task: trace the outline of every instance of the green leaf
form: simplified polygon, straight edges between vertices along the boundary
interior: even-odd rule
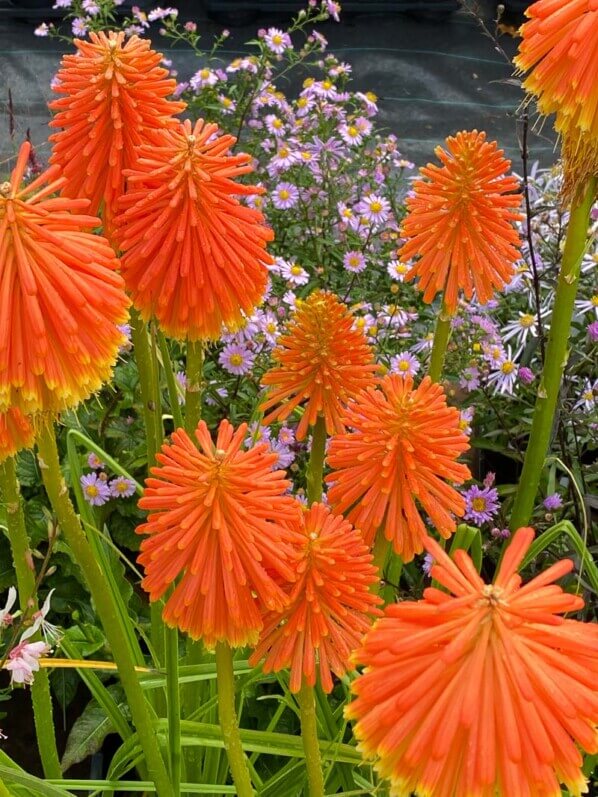
[[[100,750],[104,741],[109,734],[116,731],[111,719],[107,715],[105,711],[93,698],[75,722],[69,734],[61,763],[62,772],[66,772],[71,766],[82,761]],[[111,685],[107,690],[116,701],[120,711],[125,712],[126,704],[123,699],[122,689],[117,685]]]
[[[95,653],[103,648],[105,644],[105,638],[101,630],[95,626],[87,623],[68,628],[65,632],[65,636],[72,645],[76,647],[78,658],[83,659],[91,656]]]
[[[18,785],[26,786],[28,790],[27,793],[33,797],[36,795],[41,795],[41,797],[76,797],[74,793],[50,784],[26,773],[6,766],[0,765],[0,777],[3,782]]]

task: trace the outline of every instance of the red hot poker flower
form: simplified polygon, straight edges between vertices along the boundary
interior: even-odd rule
[[[235,646],[255,644],[263,624],[261,610],[281,611],[289,599],[281,584],[293,580],[297,556],[296,546],[302,537],[291,527],[297,523],[298,509],[293,499],[285,493],[290,485],[283,471],[272,471],[277,458],[263,443],[245,451],[243,445],[248,425],[242,424],[236,431],[228,421],[223,420],[214,444],[204,421],[200,422],[195,433],[199,449],[182,428],[172,434],[172,443],[163,445],[139,506],[149,511],[148,521],[137,529],[139,534],[150,535],[142,541],[139,561],[145,568],[144,586],[153,601],[160,599],[169,587],[179,580],[165,606],[164,621],[212,647],[219,641]]]

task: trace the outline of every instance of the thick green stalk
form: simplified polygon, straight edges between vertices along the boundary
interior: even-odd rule
[[[321,501],[323,492],[323,477],[326,442],[326,428],[324,416],[318,416],[316,423],[312,428],[312,441],[310,455],[306,474],[307,488],[307,500],[310,507],[312,503]]]
[[[544,366],[538,389],[531,430],[512,513],[510,525],[512,530],[528,524],[531,517],[550,440],[563,372],[567,362],[569,336],[582,259],[586,246],[589,216],[596,191],[596,178],[590,178],[581,197],[573,202],[557,285]]]
[[[324,797],[324,782],[318,737],[316,708],[313,688],[304,683],[296,696],[300,711],[301,731],[307,773],[308,791],[308,797]]]
[[[159,444],[156,433],[157,425],[155,416],[161,409],[155,405],[154,394],[154,388],[155,378],[150,345],[146,324],[136,310],[131,310],[131,324],[132,338],[138,371],[146,438],[148,469],[155,463],[155,459]]]
[[[182,428],[184,424],[175,375],[169,350],[167,341],[162,331],[157,329],[157,338],[162,360],[167,386],[171,411],[175,428]]]
[[[136,362],[138,370],[146,438],[147,464],[148,471],[155,464],[157,452],[162,442],[161,425],[161,409],[156,399],[159,395],[155,353],[151,344],[146,324],[136,310],[131,309],[131,328]],[[164,628],[161,617],[162,611],[162,602],[155,601],[150,604],[151,631],[151,639],[155,657],[161,665],[164,660]],[[157,692],[152,697],[156,710],[162,715],[165,707],[162,694]]]
[[[9,457],[0,467],[0,489],[6,508],[6,519],[8,535],[16,576],[20,607],[23,612],[28,606],[34,613],[39,607],[36,593],[36,579],[33,567],[19,484],[17,479],[15,459]],[[52,703],[48,675],[47,671],[42,669],[37,673],[31,688],[31,694],[38,749],[45,777],[57,779],[62,777],[59,758],[56,745]],[[37,642],[38,635],[31,640]]]
[[[146,761],[150,779],[154,782],[159,797],[175,797],[160,750],[149,707],[139,682],[134,662],[112,593],[93,553],[70,499],[67,486],[61,472],[58,452],[52,424],[46,423],[41,429],[37,439],[41,470],[45,487],[60,526],[61,531],[84,575],[114,658]]]
[[[181,768],[181,740],[180,731],[181,713],[179,683],[179,665],[178,632],[176,628],[172,629],[165,627],[166,670],[167,690],[168,724],[168,742],[170,766],[170,774],[173,791],[176,797],[180,794]]]
[[[193,342],[189,341],[187,344],[187,355],[186,372],[187,384],[185,398],[185,429],[189,435],[193,435],[201,416],[202,381],[203,375],[203,363],[204,357],[202,341]]]
[[[452,315],[447,309],[443,301],[442,306],[437,319],[434,335],[432,351],[428,374],[433,382],[439,382],[441,378],[443,369],[446,351],[451,329]]]
[[[0,778],[0,797],[12,797],[6,786]]]
[[[234,674],[232,653],[228,643],[217,643],[215,653],[216,659],[219,717],[220,724],[222,731],[224,745],[228,759],[230,769],[237,792],[238,797],[251,797],[255,794],[252,784],[247,759],[242,747],[236,712]]]

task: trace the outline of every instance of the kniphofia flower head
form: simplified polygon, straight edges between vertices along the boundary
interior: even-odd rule
[[[59,165],[66,179],[62,192],[65,196],[91,199],[90,212],[97,214],[102,205],[105,228],[110,231],[115,202],[124,190],[124,169],[134,165],[140,144],[153,139],[157,131],[178,124],[174,116],[185,108],[185,103],[165,99],[175,90],[176,82],[160,64],[163,55],[152,50],[149,41],[135,36],[126,39],[124,32],[89,33],[89,40],[74,39],[77,53],[64,55],[53,85],[54,92],[64,95],[50,103],[50,108],[57,112],[50,124],[57,132],[50,137],[53,147],[50,163]]]
[[[272,355],[275,365],[263,376],[262,383],[269,387],[266,399],[261,406],[264,411],[276,407],[264,419],[265,425],[274,420],[284,420],[299,406],[305,406],[297,430],[297,439],[303,439],[309,427],[314,425],[319,414],[324,417],[328,434],[344,432],[342,416],[348,401],[373,382],[373,375],[378,369],[374,362],[373,352],[362,330],[354,327],[354,319],[344,303],[331,293],[317,290],[305,300],[299,302],[284,334],[279,337]]]
[[[138,506],[149,511],[148,521],[137,529],[139,533],[149,535],[141,544],[140,562],[145,568],[144,586],[153,601],[160,599],[170,586],[175,586],[163,612],[164,621],[212,647],[218,642],[226,642],[233,646],[255,644],[263,624],[262,610],[281,611],[288,601],[284,583],[293,580],[299,532],[290,528],[296,523],[299,510],[293,499],[285,494],[290,484],[283,471],[272,471],[278,456],[262,443],[246,451],[243,444],[247,434],[247,424],[242,424],[236,431],[228,421],[223,419],[214,444],[204,421],[200,422],[195,433],[199,448],[183,429],[174,432],[171,444],[164,444],[157,458],[159,463],[146,482],[146,491]]]
[[[231,331],[239,327],[261,301],[267,285],[267,265],[272,262],[264,247],[274,237],[259,211],[241,204],[236,197],[260,194],[262,189],[237,182],[236,178],[253,171],[248,154],[229,154],[235,139],[228,135],[217,135],[218,126],[199,119],[193,128],[188,120],[173,130],[164,132],[158,145],[140,147],[137,167],[129,172],[127,193],[120,201],[116,237],[123,252],[123,274],[134,303],[146,319],[154,314],[164,331],[172,337],[191,340],[216,339],[221,335],[223,324]]]
[[[444,300],[447,310],[452,313],[456,309],[460,293],[470,300],[475,290],[478,301],[485,303],[510,280],[515,270],[514,264],[521,258],[519,236],[512,223],[523,217],[517,211],[521,202],[517,178],[506,175],[511,165],[495,142],[487,142],[485,132],[468,131],[446,138],[447,149],[438,146],[435,151],[443,166],[430,164],[420,169],[422,177],[413,184],[414,195],[406,199],[408,212],[402,226],[401,235],[406,240],[399,253],[401,260],[420,257],[406,277],[407,281],[418,278],[424,301],[430,303],[439,292],[444,292]]]
[[[521,72],[529,72],[522,86],[536,98],[539,112],[544,115],[556,114],[555,128],[561,136],[565,175],[564,193],[571,198],[583,185],[588,176],[598,175],[598,8],[597,0],[540,0],[528,7],[525,13],[531,19],[521,27],[521,42],[515,64]]]
[[[303,683],[313,687],[318,677],[324,691],[330,692],[333,686],[332,673],[340,677],[347,671],[351,654],[371,625],[372,617],[380,613],[377,607],[381,600],[369,589],[379,578],[377,569],[372,563],[373,557],[360,532],[340,516],[334,514],[322,504],[314,503],[309,510],[304,510],[301,515],[301,557],[297,565],[297,580],[290,588],[290,604],[280,612],[270,612],[266,615],[260,641],[249,662],[257,664],[265,657],[264,672],[270,672],[290,668],[290,690],[297,693]]]
[[[382,776],[391,780],[393,796],[406,797],[414,793],[439,797],[561,797],[560,782],[576,797],[585,791],[580,748],[592,754],[598,751],[598,626],[559,616],[583,607],[582,598],[565,592],[553,582],[574,568],[570,560],[559,561],[524,585],[517,571],[534,537],[533,529],[523,528],[514,535],[492,584],[484,583],[469,556],[459,549],[452,560],[434,540],[426,539],[426,548],[435,561],[430,575],[448,591],[432,587],[426,590],[422,601],[405,601],[388,606],[353,658],[367,668],[352,686],[356,699],[347,707],[347,717],[357,720],[354,729],[362,755],[378,758],[376,767]]]
[[[100,224],[99,218],[87,214],[88,200],[51,196],[63,188],[64,181],[57,166],[51,167],[27,186],[21,187],[31,145],[27,142],[22,145],[10,182],[0,185],[0,413],[14,406],[27,415],[43,411],[55,412],[74,406],[91,395],[110,377],[123,337],[117,326],[127,320],[128,301],[122,279],[116,272],[118,261],[106,239],[90,232]]]
[[[361,529],[368,544],[372,544],[378,529],[393,543],[395,551],[407,562],[422,550],[426,529],[417,504],[430,518],[437,531],[447,539],[457,526],[453,515],[462,516],[465,509],[464,497],[449,483],[461,483],[470,477],[469,468],[455,460],[468,449],[468,437],[461,431],[459,410],[447,406],[443,388],[426,377],[414,390],[412,377],[390,374],[383,378],[377,388],[370,387],[348,405],[343,419],[349,431],[332,437],[328,447],[327,462],[333,471],[325,478],[329,482],[328,499],[336,512],[347,513],[347,519]]]
[[[12,456],[22,449],[30,448],[34,445],[35,433],[31,420],[26,416],[16,407],[12,407],[7,410],[0,413],[0,463]]]

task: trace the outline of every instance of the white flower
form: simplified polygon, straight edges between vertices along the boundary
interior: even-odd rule
[[[5,626],[9,626],[12,622],[13,618],[11,611],[16,601],[17,595],[16,587],[12,586],[9,589],[6,604],[4,609],[0,610],[0,629]]]

